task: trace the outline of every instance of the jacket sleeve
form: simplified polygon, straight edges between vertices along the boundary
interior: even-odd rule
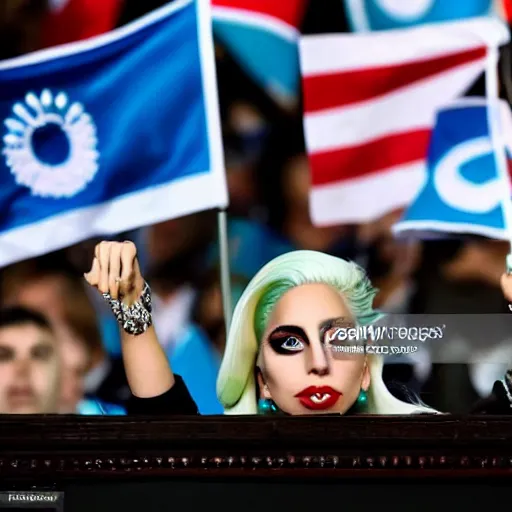
[[[182,378],[178,375],[174,375],[175,379],[175,383],[171,389],[159,396],[148,398],[140,398],[133,395],[130,398],[127,407],[127,415],[133,415],[161,416],[168,415],[195,415],[199,414],[197,406],[190,394]]]

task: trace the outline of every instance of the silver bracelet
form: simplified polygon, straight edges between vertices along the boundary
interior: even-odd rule
[[[152,317],[151,290],[148,284],[145,282],[141,297],[135,303],[130,306],[125,305],[121,300],[113,299],[109,293],[104,293],[103,296],[109,305],[117,321],[128,334],[136,336],[144,333],[152,324]]]

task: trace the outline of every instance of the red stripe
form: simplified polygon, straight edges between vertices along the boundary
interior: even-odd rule
[[[61,11],[49,13],[42,21],[41,33],[42,47],[49,47],[86,39],[105,33],[115,28],[123,0],[69,0]]]
[[[387,136],[367,143],[338,150],[311,154],[309,156],[312,173],[312,186],[325,185],[359,177],[385,170],[392,167],[409,163],[426,158],[431,131],[430,129],[425,129]],[[392,193],[392,191],[383,191],[383,193]]]
[[[512,0],[503,0],[503,7],[505,15],[506,21],[511,24],[512,20]]]
[[[509,176],[512,180],[512,160],[508,158],[507,159],[507,167]]]
[[[227,7],[235,9],[240,9],[270,16],[278,19],[296,28],[301,24],[305,11],[307,0],[212,0],[212,5],[218,7]]]
[[[340,107],[372,99],[459,66],[484,58],[487,52],[485,47],[431,59],[404,64],[321,75],[307,77],[303,78],[304,104],[305,113],[311,113],[325,109]]]

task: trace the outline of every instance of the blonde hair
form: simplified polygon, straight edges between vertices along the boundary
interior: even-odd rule
[[[373,309],[373,301],[377,291],[371,284],[363,269],[354,263],[319,252],[302,250],[287,253],[276,258],[263,267],[250,282],[236,305],[217,382],[217,392],[220,402],[224,405],[226,414],[257,414],[257,391],[255,375],[255,366],[262,336],[270,316],[279,299],[290,289],[306,284],[327,284],[339,292],[344,298],[358,325],[368,325],[380,318],[383,314]],[[368,356],[371,381],[368,391],[368,412],[375,414],[402,414],[433,413],[438,412],[423,405],[403,402],[392,395],[387,388],[382,378],[383,360],[380,356]]]

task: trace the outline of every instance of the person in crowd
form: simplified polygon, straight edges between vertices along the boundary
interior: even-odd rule
[[[117,383],[116,387],[109,377],[110,369],[109,361],[105,356],[97,323],[96,315],[87,292],[80,277],[67,268],[57,254],[20,263],[5,270],[2,280],[1,297],[3,305],[20,305],[41,313],[48,319],[58,340],[58,350],[62,365],[61,394],[58,412],[66,414],[123,414],[122,400],[118,399],[115,392],[117,388],[127,387],[126,378]],[[114,403],[98,397],[106,379],[113,390],[109,397]]]
[[[422,386],[422,398],[438,409],[455,413],[464,413],[471,404],[490,393],[497,378],[503,374],[512,355],[512,351],[506,351],[497,359],[494,351],[500,347],[506,349],[511,346],[507,336],[509,321],[508,315],[499,315],[507,312],[500,285],[507,248],[504,243],[472,237],[468,238],[433,240],[423,242],[421,261],[414,276],[416,289],[411,301],[410,314],[444,315],[492,315],[493,329],[476,329],[473,322],[456,321],[457,317],[453,317],[451,332],[452,342],[448,345],[439,345],[431,356],[433,362]],[[486,343],[486,350],[477,352],[483,339]],[[442,361],[455,361],[447,364]]]
[[[471,305],[464,306],[466,311],[473,309],[475,313],[486,313],[493,314],[494,332],[486,332],[487,346],[484,350],[479,350],[473,359],[477,361],[469,365],[469,379],[476,392],[481,396],[486,396],[492,388],[494,382],[503,372],[507,367],[507,361],[512,360],[512,337],[507,320],[509,315],[501,299],[500,286],[503,270],[503,263],[510,248],[509,243],[495,240],[477,239],[466,243],[459,252],[456,258],[448,263],[444,269],[446,277],[459,294],[467,294],[471,297],[480,297]],[[473,346],[473,333],[469,330],[464,333],[466,339]],[[483,300],[486,304],[480,310],[476,306]],[[503,312],[507,315],[497,316]]]
[[[58,350],[58,341],[55,333],[50,324],[43,315],[30,309],[18,307],[0,309],[0,414],[42,414],[57,413],[59,408],[61,373],[61,366]]]

